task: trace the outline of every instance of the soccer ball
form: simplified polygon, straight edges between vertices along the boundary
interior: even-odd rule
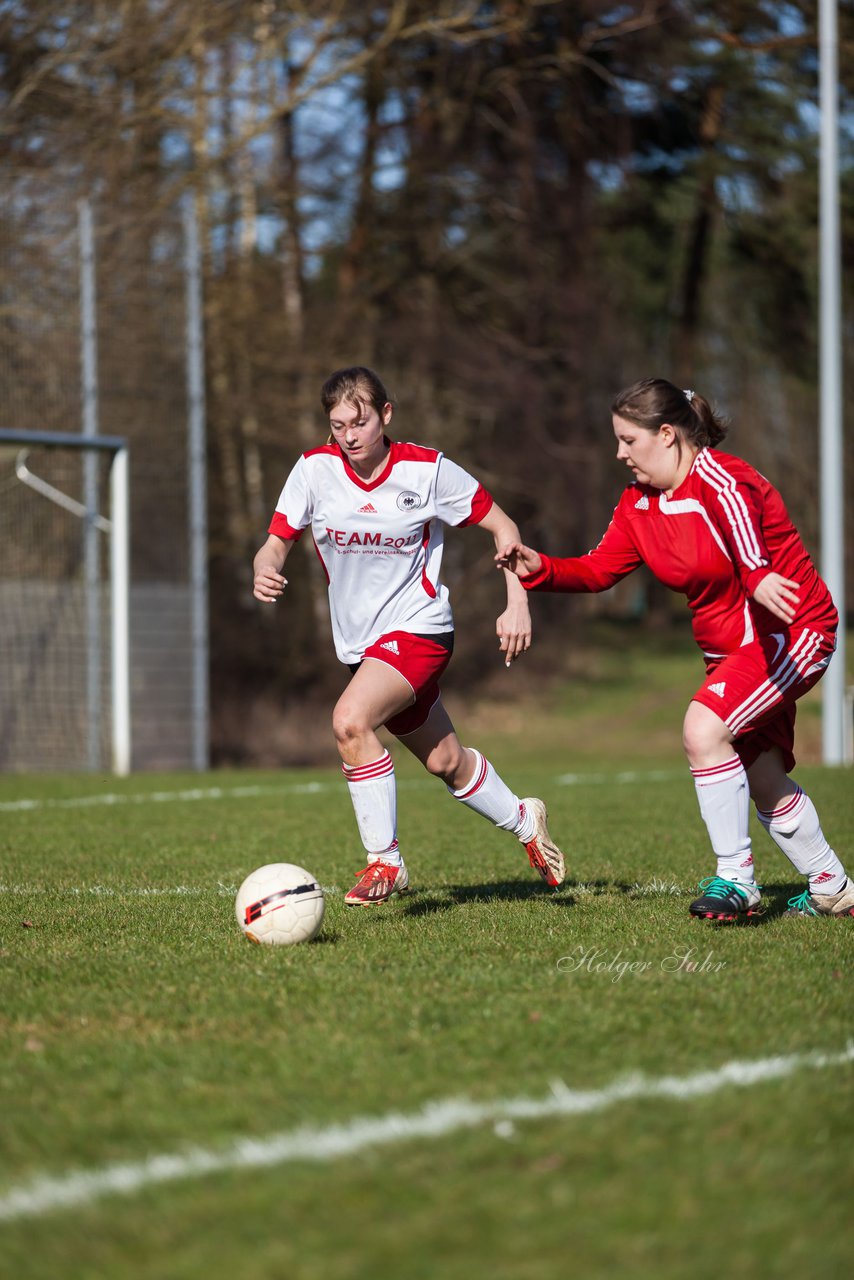
[[[311,940],[320,929],[324,915],[325,901],[321,886],[309,872],[298,866],[287,863],[266,864],[249,874],[238,890],[235,903],[237,921],[245,936],[252,942],[270,945],[287,945]]]

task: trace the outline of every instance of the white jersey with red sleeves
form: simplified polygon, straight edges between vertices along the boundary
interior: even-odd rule
[[[438,451],[414,444],[391,442],[386,464],[378,478],[367,483],[358,476],[335,443],[303,453],[285,482],[268,532],[286,540],[295,540],[309,525],[328,580],[331,617],[337,657],[346,664],[360,661],[365,649],[384,634],[397,629],[430,636],[452,630],[453,622],[447,588],[439,581],[445,525],[461,526],[482,521],[494,501],[477,480]]]
[[[759,582],[772,571],[798,583],[800,601],[792,628],[810,627],[827,635],[836,625],[836,609],[788,515],[780,494],[756,469],[741,459],[705,447],[697,455],[688,476],[669,498],[653,486],[634,483],[625,490],[600,544],[585,556],[562,559],[544,556],[542,570],[522,580],[526,588],[562,591],[601,591],[645,563],[662,583],[688,597],[696,641],[709,657],[727,655],[756,637],[781,632],[782,622],[751,598]]]

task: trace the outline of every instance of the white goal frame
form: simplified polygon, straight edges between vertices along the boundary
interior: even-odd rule
[[[129,458],[127,441],[120,437],[0,429],[0,444],[78,450],[92,450],[108,454],[110,459],[109,480],[110,518],[96,517],[96,527],[109,534],[109,547],[111,618],[111,719],[112,770],[116,775],[127,776],[131,770],[131,743],[129,621],[129,538],[130,526],[129,503]],[[22,462],[19,473],[22,482],[81,518],[89,514],[84,506],[34,476],[21,474],[27,470]]]

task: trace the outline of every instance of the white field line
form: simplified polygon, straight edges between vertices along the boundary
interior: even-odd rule
[[[144,804],[174,802],[190,802],[231,798],[253,798],[263,794],[275,795],[316,794],[330,787],[332,783],[310,782],[305,784],[255,785],[228,787],[195,788],[176,791],[158,791],[147,793],[99,793],[92,795],[61,798],[33,799],[22,799],[0,802],[0,812],[5,812]]]
[[[557,784],[566,786],[581,785],[613,784],[652,783],[685,779],[687,767],[682,770],[623,771],[615,773],[602,772],[592,773],[569,773],[558,776],[554,780]]]
[[[147,1186],[182,1181],[221,1172],[272,1167],[297,1161],[326,1162],[351,1156],[366,1148],[419,1139],[435,1139],[463,1130],[492,1125],[498,1137],[512,1136],[514,1122],[594,1113],[624,1102],[645,1098],[683,1101],[706,1096],[727,1088],[745,1088],[790,1076],[799,1071],[824,1069],[854,1063],[854,1042],[840,1052],[798,1054],[727,1063],[719,1068],[682,1077],[648,1078],[636,1073],[597,1090],[572,1090],[561,1081],[554,1082],[549,1093],[539,1098],[517,1097],[483,1104],[464,1098],[433,1101],[415,1112],[359,1117],[345,1124],[320,1127],[306,1126],[262,1139],[242,1139],[221,1150],[193,1148],[180,1153],[156,1155],[141,1161],[111,1164],[95,1170],[73,1170],[57,1176],[41,1176],[0,1194],[0,1222],[41,1216],[52,1211],[83,1206],[113,1194],[132,1194]]]
[[[109,886],[101,885],[77,886],[54,886],[0,883],[0,895],[20,896],[25,897],[44,895],[54,898],[64,896],[87,897],[199,897],[210,895],[234,897],[239,885],[227,885],[219,882],[214,886],[188,886],[184,885],[164,886]],[[322,885],[324,894],[335,894],[341,891],[337,885]]]
[[[219,882],[214,885],[167,885],[163,886],[143,885],[41,885],[0,882],[0,896],[21,897],[115,897],[120,898],[201,897],[207,896],[232,897],[237,893],[238,885]],[[654,877],[650,882],[644,883],[637,881],[630,887],[633,896],[679,896],[691,887],[674,881],[665,881]],[[601,885],[577,881],[570,886],[574,896],[597,896],[603,892]],[[338,885],[322,885],[323,893],[333,895],[342,891]]]
[[[175,791],[157,791],[146,793],[98,793],[90,795],[59,798],[24,798],[8,801],[0,801],[0,812],[21,812],[57,809],[122,806],[155,803],[183,803],[209,800],[254,798],[263,795],[278,796],[318,794],[328,790],[341,791],[341,785],[335,781],[315,781],[301,784],[248,785],[231,787],[192,788]],[[684,776],[685,771],[657,771],[644,772],[598,773],[581,774],[569,773],[550,779],[558,785],[565,786],[612,783],[650,783],[673,780]],[[398,788],[408,790],[437,785],[431,779],[398,781]]]

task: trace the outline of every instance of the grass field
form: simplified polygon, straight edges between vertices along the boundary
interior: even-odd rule
[[[464,737],[485,749],[519,794],[543,794],[569,862],[568,883],[555,893],[539,885],[515,842],[457,804],[398,751],[401,838],[415,892],[374,911],[346,911],[341,897],[362,861],[346,790],[336,770],[172,776],[0,778],[0,1024],[3,1030],[0,1243],[3,1275],[61,1280],[248,1277],[545,1280],[552,1277],[834,1277],[849,1273],[851,1251],[852,928],[845,922],[782,919],[787,898],[801,885],[758,827],[755,850],[769,910],[757,926],[717,928],[689,920],[685,905],[698,878],[712,870],[688,777],[677,752],[679,718],[697,667],[676,655],[660,675],[659,698],[627,704],[640,672],[608,670],[584,686],[524,707],[495,698],[471,712]],[[277,858],[308,865],[328,888],[325,926],[315,943],[295,948],[253,948],[236,930],[233,890],[252,867]],[[806,765],[796,775],[817,801],[829,838],[854,863],[852,772]],[[807,741],[817,712],[804,708]]]

